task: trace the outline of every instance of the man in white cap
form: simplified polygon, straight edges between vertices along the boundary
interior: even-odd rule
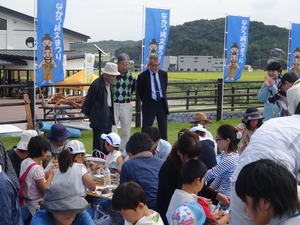
[[[24,159],[28,157],[29,153],[27,147],[29,142],[31,138],[38,135],[37,131],[33,130],[25,130],[22,132],[21,139],[18,144],[11,149],[6,151],[12,163],[17,176],[19,177],[21,163]]]
[[[90,122],[90,126],[93,130],[93,149],[101,150],[106,156],[108,153],[104,148],[103,143],[103,139],[100,138],[103,133],[110,133],[113,125],[115,125],[114,116],[113,101],[112,88],[112,84],[117,75],[119,75],[118,68],[117,64],[109,62],[107,62],[103,71],[103,73],[100,77],[93,81],[89,89],[85,102],[82,107],[82,111],[85,115],[89,117]]]

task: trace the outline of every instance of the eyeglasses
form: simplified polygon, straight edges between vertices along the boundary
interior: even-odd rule
[[[161,65],[159,64],[148,64],[151,66],[155,67],[159,67]]]
[[[217,141],[215,142],[217,142],[225,139],[219,138],[214,139]]]

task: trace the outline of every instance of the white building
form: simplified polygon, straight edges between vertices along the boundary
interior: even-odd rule
[[[35,35],[34,28],[34,18],[32,17],[7,8],[0,6],[0,80],[0,84],[7,83],[9,84],[14,83],[23,83],[29,80],[33,80],[34,56],[34,39]],[[63,29],[65,53],[67,57],[67,70],[79,70],[84,68],[84,53],[78,52],[70,51],[70,43],[79,42],[86,42],[91,37],[65,28]]]
[[[213,57],[211,56],[189,56],[179,55],[178,58],[178,71],[183,72],[207,72],[212,71],[212,61]]]
[[[222,58],[213,58],[212,61],[212,72],[223,72],[224,63],[227,62]]]

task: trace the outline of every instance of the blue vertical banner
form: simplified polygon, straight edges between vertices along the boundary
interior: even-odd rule
[[[299,72],[300,70],[300,24],[298,24],[292,23],[292,26],[290,34],[290,48],[289,57],[288,72],[292,72],[294,73],[300,78]]]
[[[144,57],[143,55],[144,63],[144,71],[147,66],[148,57],[153,54],[160,57],[160,69],[164,68],[163,67],[164,57],[168,39],[169,32],[170,10],[168,9],[146,8],[145,34],[144,51]]]
[[[52,84],[56,82],[64,80],[63,59],[64,55],[63,30],[63,26],[65,15],[66,4],[66,0],[37,0],[37,66],[38,64],[37,72],[36,85],[40,87],[48,84]]]
[[[248,46],[248,38],[250,18],[249,17],[231,16],[227,16],[227,32],[226,49],[226,53],[227,59],[224,70],[224,82],[232,82],[237,80],[241,77],[242,71],[245,65],[246,61],[246,54]]]

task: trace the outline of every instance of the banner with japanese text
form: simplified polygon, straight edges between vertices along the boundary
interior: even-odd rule
[[[92,82],[94,78],[94,67],[95,55],[90,53],[86,53],[85,55],[84,72],[84,83],[92,83]]]
[[[248,38],[250,18],[249,17],[231,16],[227,16],[227,24],[226,55],[227,59],[224,70],[224,82],[232,82],[237,80],[241,77],[246,61],[246,56],[248,45]]]
[[[170,22],[170,10],[168,9],[146,8],[145,34],[144,45],[144,57],[143,55],[144,63],[143,61],[145,71],[147,68],[147,63],[149,55],[155,54],[160,57],[160,69],[164,68],[163,67],[164,57],[168,39]]]
[[[63,81],[64,79],[63,59],[64,55],[63,30],[63,26],[65,15],[66,4],[66,0],[38,0],[37,3],[37,73],[36,84],[38,87],[46,85],[55,83],[59,81]]]
[[[294,73],[300,78],[299,72],[300,70],[300,24],[298,24],[292,23],[292,25],[290,35],[290,45],[288,69],[288,72],[292,72]]]

